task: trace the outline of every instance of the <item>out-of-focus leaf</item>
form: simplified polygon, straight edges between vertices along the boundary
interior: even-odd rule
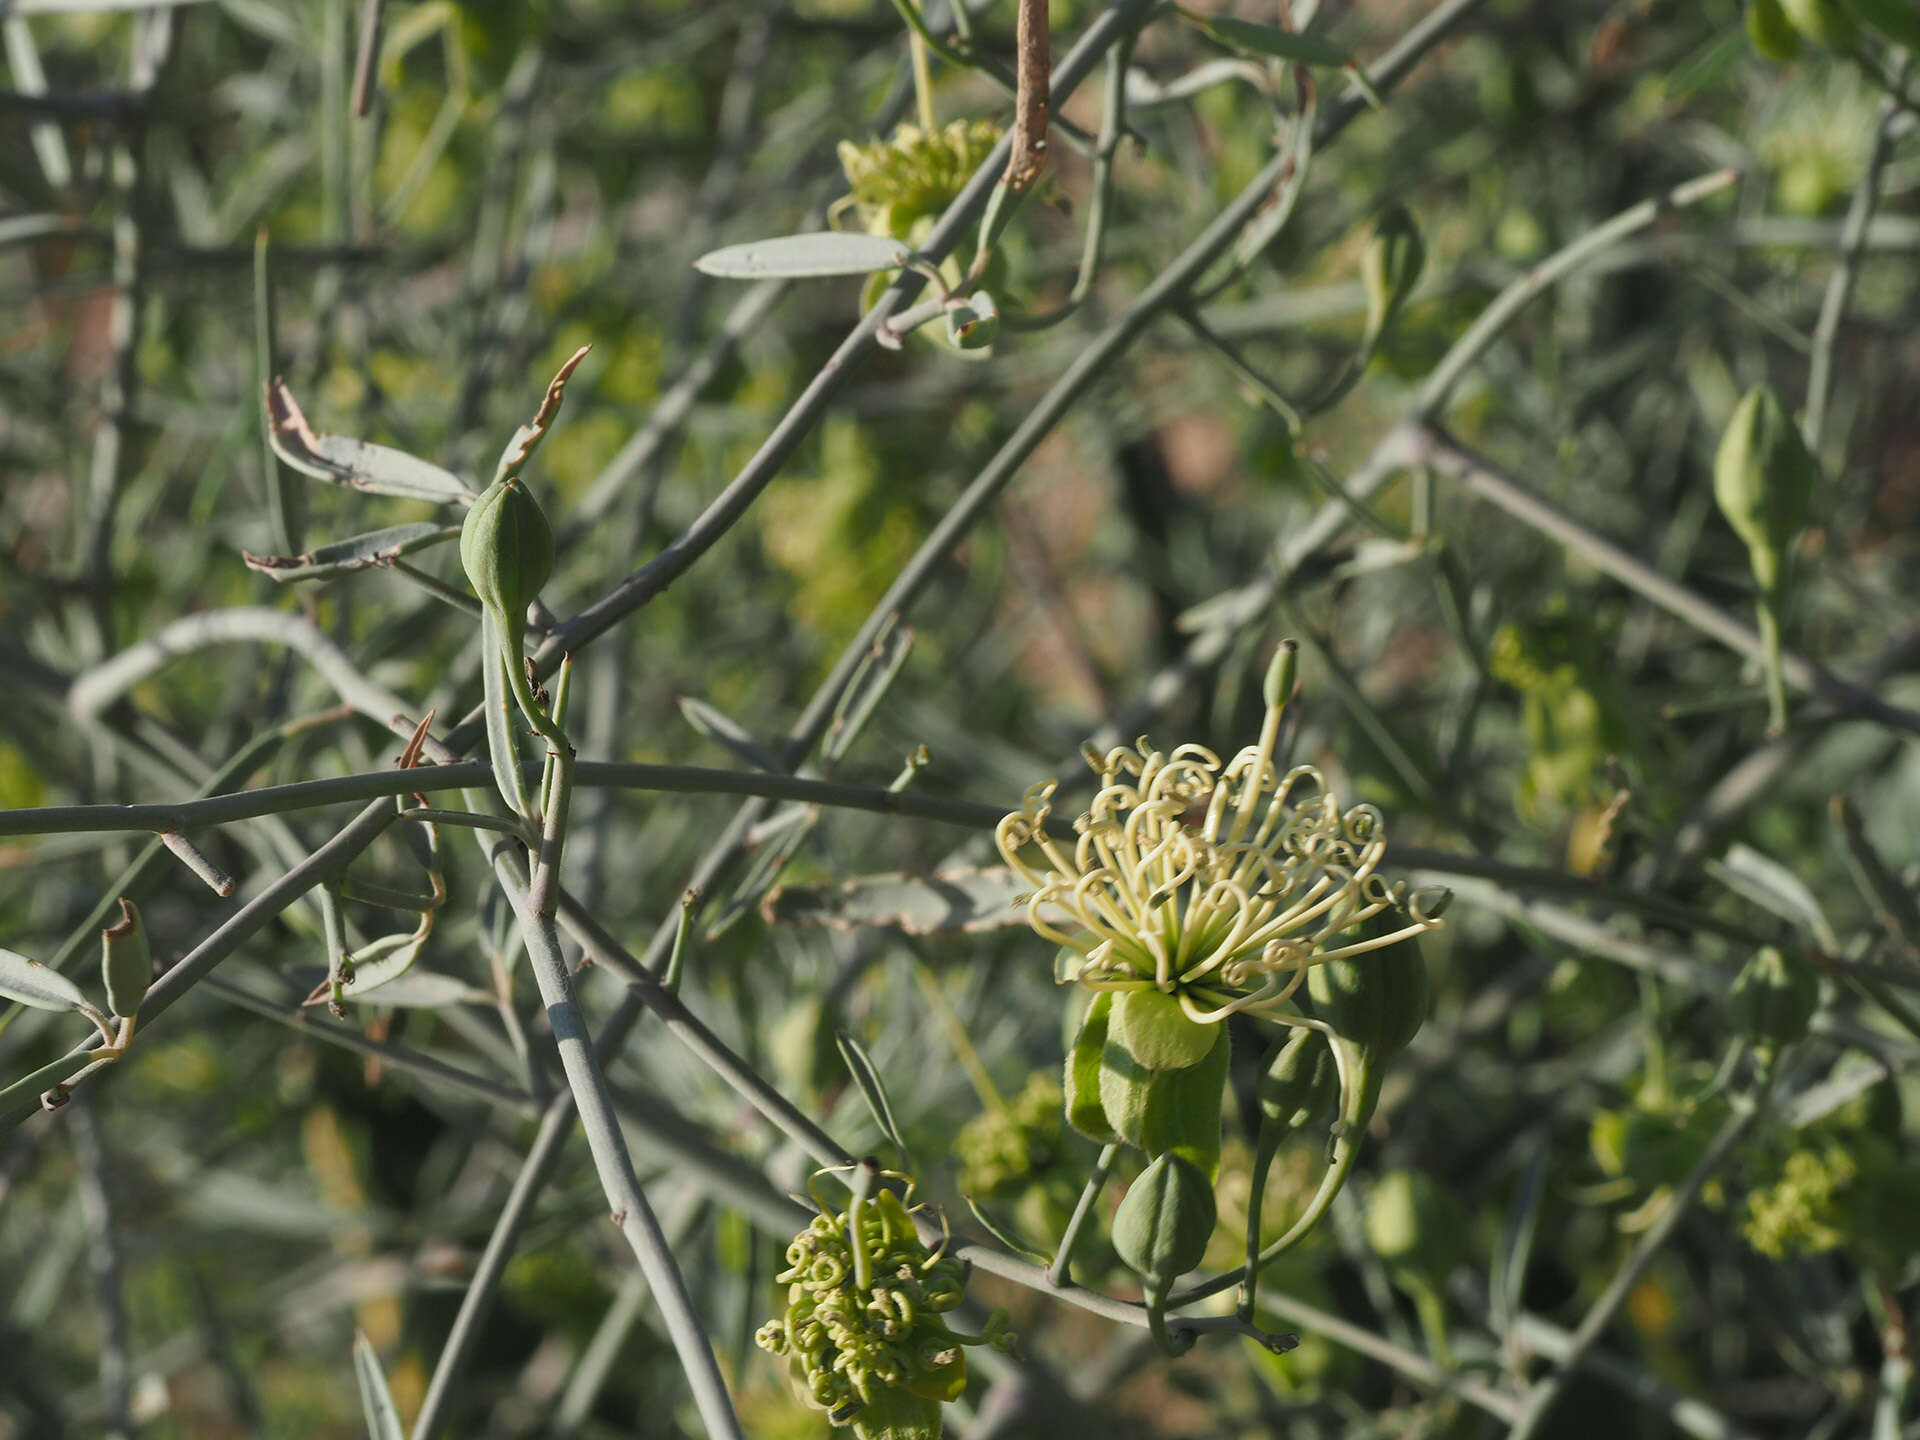
[[[0,948],[0,996],[33,1008],[52,1011],[80,1010],[86,1003],[83,995],[73,983],[58,972],[14,951]]]
[[[356,439],[314,432],[283,381],[276,379],[267,386],[266,399],[272,448],[287,464],[309,476],[376,494],[441,503],[470,502],[474,492],[449,471],[396,449]]]
[[[769,894],[761,910],[769,922],[849,929],[861,926],[878,926],[915,934],[988,931],[1026,923],[1027,911],[1015,902],[1033,889],[1006,867],[949,870],[923,877],[892,873],[861,877],[833,887],[784,886]]]
[[[1709,861],[1705,867],[1717,880],[1771,912],[1808,931],[1827,951],[1837,951],[1840,945],[1818,901],[1809,888],[1786,867],[1742,843],[1734,843],[1721,861]]]
[[[460,535],[460,527],[419,522],[382,529],[324,545],[299,556],[257,555],[243,551],[245,564],[279,582],[325,578],[367,568],[389,565],[401,556],[423,550]]]
[[[723,247],[699,257],[693,264],[704,273],[719,277],[745,279],[788,278],[818,278],[866,274],[900,267],[911,257],[912,249],[898,240],[869,234],[822,231]]]
[[[903,1169],[912,1170],[910,1152],[899,1130],[890,1101],[877,1069],[865,1051],[853,1037],[844,1031],[836,1031],[836,1042],[842,1058],[868,1106],[881,1132],[895,1148]]]
[[[357,1331],[354,1344],[354,1368],[364,1416],[367,1424],[370,1440],[405,1440],[405,1433],[378,1359],[366,1334]]]
[[[713,740],[747,763],[766,773],[785,773],[776,758],[759,743],[748,730],[716,707],[696,697],[684,696],[679,701],[679,707],[685,719],[702,735]]]
[[[1232,48],[1270,58],[1323,67],[1344,67],[1352,64],[1352,56],[1347,50],[1321,37],[1223,16],[1200,15],[1182,9],[1181,16],[1219,42]]]

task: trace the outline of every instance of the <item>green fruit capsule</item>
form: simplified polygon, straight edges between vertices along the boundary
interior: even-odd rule
[[[1751,389],[1739,404],[1723,433],[1714,464],[1715,497],[1728,523],[1748,545],[1756,579],[1767,592],[1777,588],[1786,551],[1805,523],[1819,466],[1806,448],[1798,427],[1770,388],[1762,386]]]
[[[517,475],[495,481],[472,505],[463,524],[459,548],[463,566],[478,598],[508,629],[509,653],[517,653],[527,608],[551,575],[556,556],[552,530],[541,506]]]
[[[1152,1072],[1147,1085],[1138,1143],[1150,1158],[1170,1152],[1186,1160],[1212,1180],[1217,1176],[1220,1161],[1222,1109],[1232,1048],[1224,1025],[1210,1027],[1218,1033],[1211,1049],[1200,1063],[1177,1070]]]
[[[119,899],[122,915],[118,922],[102,931],[102,972],[110,1010],[118,1017],[127,1018],[136,1014],[152,980],[150,951],[138,911],[131,901],[123,896]]]
[[[1317,1012],[1341,1039],[1355,1046],[1376,1067],[1381,1069],[1410,1042],[1428,1017],[1429,995],[1426,968],[1417,943],[1409,940],[1378,951],[1314,965],[1309,971],[1308,988]]]
[[[1107,1045],[1112,992],[1102,991],[1094,994],[1066,1061],[1063,1087],[1067,1121],[1076,1131],[1103,1145],[1113,1143],[1119,1138],[1104,1109],[1104,1055]]]
[[[1818,978],[1805,959],[1772,946],[1761,947],[1742,968],[1728,994],[1728,1008],[1735,1023],[1759,1048],[1771,1052],[1798,1041],[1807,1034],[1818,1003]]]
[[[1750,42],[1755,51],[1764,58],[1779,62],[1791,61],[1799,54],[1799,35],[1781,8],[1780,0],[1749,0],[1745,15],[1745,25]]]
[[[1339,1100],[1339,1078],[1331,1047],[1319,1033],[1301,1028],[1281,1047],[1259,1082],[1257,1097],[1263,1123],[1288,1132],[1316,1123]]]
[[[1858,48],[1858,32],[1845,8],[1836,0],[1779,0],[1780,7],[1790,23],[1801,35],[1837,55],[1849,55]]]
[[[1362,276],[1368,300],[1367,335],[1376,338],[1416,287],[1424,267],[1425,255],[1424,241],[1409,211],[1397,203],[1381,214],[1363,257]]]
[[[1141,1277],[1149,1293],[1164,1296],[1175,1280],[1200,1265],[1215,1227],[1217,1212],[1211,1185],[1201,1170],[1171,1152],[1155,1159],[1130,1187],[1117,1210],[1113,1230],[1113,1247],[1123,1262]]]

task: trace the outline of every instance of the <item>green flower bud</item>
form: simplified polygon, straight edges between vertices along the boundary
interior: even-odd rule
[[[1150,1294],[1165,1295],[1175,1280],[1200,1265],[1215,1227],[1217,1212],[1211,1185],[1199,1168],[1171,1152],[1155,1159],[1129,1188],[1114,1217],[1113,1247],[1123,1262],[1141,1277]]]
[[[1781,8],[1780,0],[1749,0],[1745,16],[1746,29],[1751,45],[1758,54],[1767,59],[1781,62],[1792,61],[1799,53],[1799,35]]]
[[[982,289],[977,290],[957,307],[947,312],[946,321],[949,342],[956,348],[965,351],[983,350],[991,347],[1000,331],[1000,319],[995,301],[990,293]]]
[[[1190,1020],[1175,996],[1153,988],[1118,992],[1113,1006],[1111,1024],[1113,1035],[1141,1065],[1158,1070],[1178,1069],[1197,1064],[1211,1052],[1217,1027]]]
[[[1858,46],[1858,33],[1850,16],[1837,0],[1779,0],[1780,7],[1793,27],[1806,37],[1834,54],[1850,55]]]
[[[1068,1123],[1078,1132],[1101,1144],[1113,1143],[1119,1138],[1107,1117],[1103,1101],[1103,1056],[1107,1044],[1112,992],[1102,991],[1094,994],[1066,1061],[1063,1090]]]
[[[1764,591],[1777,588],[1786,551],[1805,523],[1818,470],[1797,426],[1769,387],[1754,387],[1739,403],[1723,434],[1714,462],[1715,497],[1730,526],[1748,545],[1755,576]]]
[[[1110,1026],[1101,1054],[1098,1082],[1102,1113],[1109,1128],[1117,1139],[1136,1145],[1141,1144],[1145,1117],[1153,1080],[1160,1072],[1141,1064],[1113,1034]]]
[[[1409,211],[1397,203],[1382,213],[1366,248],[1362,264],[1362,276],[1368,299],[1367,336],[1377,338],[1416,286],[1424,268],[1425,250],[1421,235]]]
[[[1296,1031],[1274,1058],[1258,1084],[1257,1099],[1263,1122],[1289,1132],[1316,1123],[1337,1101],[1339,1085],[1337,1069],[1330,1046],[1320,1033],[1302,1028]]]
[[[550,576],[556,559],[552,530],[539,503],[517,474],[495,481],[472,505],[463,524],[460,543],[461,561],[476,595],[510,632],[502,638],[511,642],[510,653],[517,652],[527,608]]]
[[[1767,945],[1756,952],[1743,967],[1728,994],[1728,1008],[1737,1027],[1761,1049],[1772,1053],[1806,1036],[1818,1001],[1818,978],[1809,964],[1801,957]]]
[[[120,921],[102,931],[102,971],[110,1010],[118,1017],[127,1018],[136,1014],[152,980],[152,968],[149,947],[137,909],[124,895],[119,901],[122,913]]]
[[[1291,697],[1296,681],[1298,666],[1298,642],[1290,638],[1280,641],[1263,680],[1263,703],[1270,708],[1283,707]]]
[[[1215,1043],[1201,1062],[1183,1069],[1153,1072],[1146,1088],[1145,1105],[1141,1119],[1139,1144],[1150,1158],[1171,1152],[1195,1166],[1211,1180],[1218,1173],[1221,1145],[1221,1113],[1228,1076],[1231,1047],[1225,1025],[1211,1027],[1216,1033]]]

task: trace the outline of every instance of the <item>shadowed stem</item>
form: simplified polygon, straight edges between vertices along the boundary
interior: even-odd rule
[[[1073,1250],[1080,1235],[1093,1210],[1099,1195],[1107,1183],[1120,1150],[1119,1143],[1110,1143],[1103,1147],[1060,1239],[1056,1255],[1045,1273],[1050,1285],[1061,1287],[1072,1284],[1070,1267]]]

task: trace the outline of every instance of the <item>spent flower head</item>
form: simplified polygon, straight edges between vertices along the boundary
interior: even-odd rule
[[[1364,803],[1344,810],[1319,770],[1304,764],[1281,772],[1273,757],[1291,684],[1294,652],[1288,641],[1267,676],[1265,720],[1258,740],[1225,762],[1204,746],[1186,743],[1165,754],[1142,737],[1136,746],[1084,752],[1100,787],[1068,845],[1048,831],[1055,780],[1036,785],[996,829],[996,843],[1010,866],[1034,889],[1026,900],[1029,922],[1038,934],[1064,947],[1062,979],[1100,990],[1157,990],[1176,998],[1188,1020],[1209,1025],[1239,1011],[1276,1018],[1313,965],[1389,946],[1441,923],[1405,885],[1391,886],[1376,872],[1385,852],[1384,820]],[[1362,936],[1354,929],[1385,911],[1406,921]]]

